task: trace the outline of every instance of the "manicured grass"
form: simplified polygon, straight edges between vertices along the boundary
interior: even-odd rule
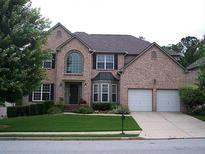
[[[205,122],[205,115],[194,115],[194,117],[201,120]]]
[[[60,114],[58,115],[42,115],[36,116],[18,117],[14,118],[2,119],[0,121],[0,126],[3,126],[3,127],[0,127],[0,132],[63,132],[72,131],[76,132],[81,131],[116,131],[121,130],[121,117],[117,116],[105,116],[83,115],[66,115]],[[141,130],[141,129],[132,117],[128,116],[125,120],[124,126],[124,130]],[[3,128],[5,127],[4,126],[8,126],[7,128]]]
[[[70,138],[80,137],[84,138],[85,137],[100,137],[98,138],[103,137],[138,137],[138,134],[94,134],[78,135],[63,135],[51,134],[53,135],[45,134],[0,134],[0,137],[53,137],[51,138],[55,137],[53,138],[57,137],[55,138],[60,137],[72,137]]]

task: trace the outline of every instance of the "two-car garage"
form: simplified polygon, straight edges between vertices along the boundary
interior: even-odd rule
[[[129,89],[128,92],[128,102],[129,110],[132,111],[155,111],[153,110],[160,111],[166,111],[179,112],[180,110],[180,104],[179,91],[177,90],[157,90],[156,93],[156,107],[154,110],[153,103],[154,105],[153,96],[153,91],[150,89]]]

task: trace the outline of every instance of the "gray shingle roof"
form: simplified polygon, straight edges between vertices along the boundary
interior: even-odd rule
[[[151,44],[150,42],[142,40],[133,36],[129,35],[121,35],[103,34],[88,34],[84,32],[76,32],[74,34],[86,43],[92,49],[97,51],[95,52],[114,52],[119,53],[119,52],[123,53],[126,52],[129,54],[138,54]]]
[[[187,69],[189,70],[197,68],[201,66],[205,65],[205,57],[201,57],[201,58],[197,60],[193,63],[188,66]]]
[[[110,72],[99,72],[92,80],[92,81],[103,80],[109,80],[118,81],[118,79],[114,77],[112,73]]]

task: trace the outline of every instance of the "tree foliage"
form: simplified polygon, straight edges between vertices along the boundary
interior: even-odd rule
[[[180,58],[180,63],[184,66],[186,67],[194,62],[198,59],[203,56],[205,56],[205,39],[200,40],[195,37],[191,36],[187,36],[187,37],[182,38],[180,42],[176,44],[173,44],[166,46],[166,48],[171,49],[178,52],[182,55]]]
[[[0,3],[0,99],[12,102],[20,98],[24,95],[29,94],[41,81],[45,77],[45,73],[42,69],[42,61],[48,56],[48,52],[44,51],[42,48],[42,44],[45,43],[47,33],[46,30],[49,26],[49,21],[41,16],[39,9],[33,8],[31,6],[31,2],[28,0],[1,0]]]

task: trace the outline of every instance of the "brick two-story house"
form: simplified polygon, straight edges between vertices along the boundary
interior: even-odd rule
[[[183,106],[180,100],[178,89],[182,86],[194,82],[195,73],[189,73],[176,61],[179,56],[176,52],[162,49],[157,43],[150,43],[146,41],[130,35],[115,35],[93,34],[89,34],[81,32],[72,33],[61,24],[59,23],[50,29],[48,38],[45,47],[53,50],[53,59],[44,61],[43,67],[47,69],[47,78],[40,87],[33,92],[30,96],[24,98],[24,103],[33,102],[37,102],[47,100],[53,100],[56,104],[62,99],[67,106],[72,105],[78,105],[81,98],[85,100],[88,105],[97,102],[111,102],[120,103],[128,106],[131,111],[183,111]]]

